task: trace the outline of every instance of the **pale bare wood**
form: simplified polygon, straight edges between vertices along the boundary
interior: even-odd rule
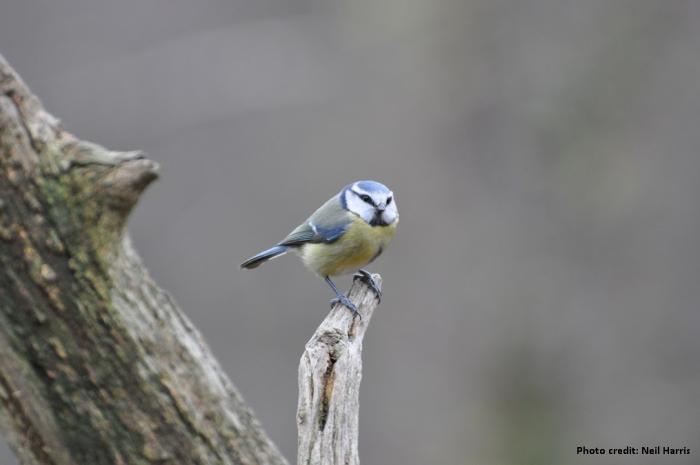
[[[117,152],[73,137],[45,109],[0,55],[0,327],[0,427],[23,465],[109,464],[286,464],[188,319],[169,296],[152,281],[131,244],[124,228],[129,214],[144,189],[157,177],[157,165],[137,151]],[[363,337],[378,301],[373,291],[356,279],[349,297],[359,308],[361,319],[342,306],[334,307],[307,345],[299,367],[299,465],[359,464],[357,438]]]
[[[344,306],[336,304],[308,342],[300,361],[298,374],[299,394],[297,414],[298,432],[298,465],[359,465],[358,446],[359,391],[362,374],[362,345],[365,332],[379,301],[373,290],[356,277],[348,297],[358,308],[361,318],[355,316]],[[381,286],[381,275],[373,274],[375,281]]]

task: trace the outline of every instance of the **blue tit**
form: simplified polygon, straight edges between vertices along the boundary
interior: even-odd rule
[[[241,264],[241,268],[252,269],[269,260],[284,254],[291,250],[297,253],[307,267],[325,280],[337,296],[330,303],[340,302],[356,314],[358,309],[348,298],[337,289],[330,277],[356,271],[375,291],[381,299],[379,288],[366,270],[362,268],[376,259],[385,249],[395,233],[399,218],[396,202],[392,191],[379,182],[366,180],[353,183],[345,187],[325,203],[300,225],[275,246],[259,253]]]

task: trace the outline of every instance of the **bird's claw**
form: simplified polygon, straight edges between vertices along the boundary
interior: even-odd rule
[[[382,293],[380,287],[373,277],[371,273],[364,269],[360,269],[354,274],[354,278],[356,278],[360,280],[369,286],[374,292],[379,302],[381,302],[382,297]]]
[[[352,312],[354,316],[358,316],[361,320],[361,316],[356,305],[352,302],[344,295],[340,295],[330,301],[331,309],[335,304],[339,303],[345,306]]]

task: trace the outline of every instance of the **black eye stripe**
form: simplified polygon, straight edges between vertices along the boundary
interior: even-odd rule
[[[372,198],[368,195],[364,194],[360,194],[362,195],[359,195],[360,199],[367,203],[374,205],[373,204]]]
[[[386,205],[392,204],[390,203],[393,201],[393,197],[390,196],[390,198],[389,196],[386,202]]]

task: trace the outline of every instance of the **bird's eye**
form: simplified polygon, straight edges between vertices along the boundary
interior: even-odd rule
[[[360,196],[361,200],[362,200],[367,203],[372,203],[372,200],[370,196],[365,194],[361,195]]]
[[[387,202],[386,200],[386,205],[392,204],[391,203],[393,199],[393,197],[388,197]]]

